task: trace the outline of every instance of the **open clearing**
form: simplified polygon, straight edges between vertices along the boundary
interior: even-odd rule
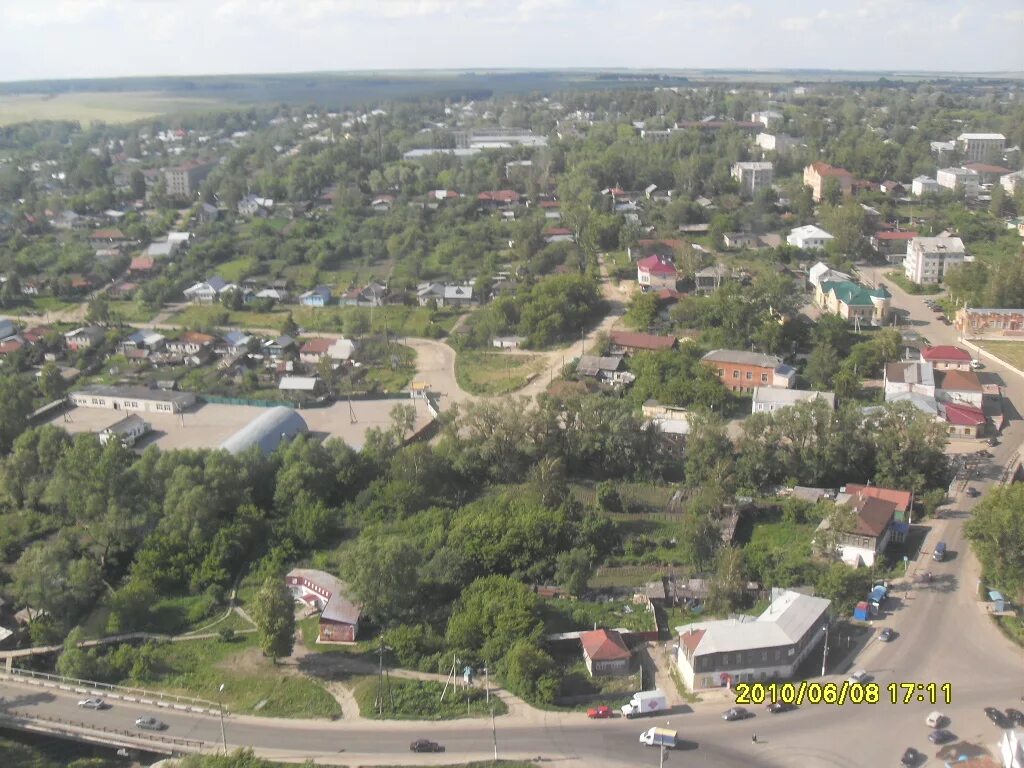
[[[1020,341],[1001,341],[971,340],[975,344],[991,354],[994,355],[1019,370],[1024,370],[1024,342]]]
[[[96,122],[115,123],[126,123],[164,114],[208,110],[223,106],[223,102],[212,99],[175,97],[152,92],[83,92],[52,95],[26,94],[0,96],[0,126],[36,120],[63,120],[78,121],[84,124]]]
[[[153,443],[163,450],[178,449],[216,449],[226,439],[266,411],[262,407],[205,403],[193,408],[182,415],[141,412],[142,418],[153,426],[153,432],[135,444],[140,451]],[[305,409],[298,411],[313,434],[324,439],[339,438],[355,449],[362,449],[369,428],[389,428],[392,424],[390,412],[397,405],[413,404],[416,408],[415,431],[421,429],[433,419],[422,399],[391,400],[352,400],[351,407],[347,401],[335,403],[329,407]],[[73,408],[65,414],[59,414],[47,423],[66,429],[69,433],[98,432],[124,418],[126,413],[120,410],[97,408]]]
[[[544,369],[544,357],[539,355],[505,352],[496,353],[466,350],[457,353],[455,363],[455,371],[457,380],[460,386],[467,391],[479,395],[501,395],[521,389]]]

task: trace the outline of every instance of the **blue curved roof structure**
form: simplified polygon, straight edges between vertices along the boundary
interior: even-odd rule
[[[309,429],[303,418],[293,409],[283,406],[278,406],[269,409],[223,442],[220,447],[232,454],[238,454],[257,444],[264,454],[272,453],[281,443],[298,435],[308,433]]]

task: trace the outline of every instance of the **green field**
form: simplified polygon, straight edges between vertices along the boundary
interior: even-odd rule
[[[480,395],[499,395],[517,391],[526,385],[532,377],[543,371],[543,357],[539,355],[528,355],[471,351],[462,351],[457,354],[455,364],[455,374],[460,387],[469,392]]]
[[[176,114],[188,111],[204,111],[224,105],[213,98],[188,98],[164,95],[154,92],[82,92],[54,95],[32,94],[0,95],[0,126],[36,120],[63,120],[76,121],[86,124],[98,122],[111,123],[127,123],[163,114]]]
[[[1020,370],[1024,370],[1024,342],[1000,341],[985,341],[973,341],[979,347],[1003,360],[1010,365]]]

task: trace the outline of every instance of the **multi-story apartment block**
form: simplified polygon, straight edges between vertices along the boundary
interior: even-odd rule
[[[845,195],[851,192],[853,181],[853,175],[848,171],[842,168],[834,167],[822,162],[815,162],[805,167],[803,177],[803,185],[811,187],[813,199],[817,202],[821,201],[823,192],[828,179],[835,179],[841,192]]]
[[[957,144],[963,155],[964,162],[1001,162],[1005,141],[1005,135],[996,133],[964,133],[957,137]]]
[[[167,197],[193,200],[198,192],[199,186],[215,166],[216,162],[192,162],[178,166],[165,169],[166,189]]]
[[[800,141],[786,134],[774,134],[762,132],[755,137],[755,144],[762,149],[768,151],[785,152],[800,145]]]
[[[773,164],[769,162],[738,162],[733,164],[731,172],[733,178],[739,182],[742,192],[748,196],[752,196],[762,189],[769,188],[773,180]]]
[[[963,193],[965,197],[972,198],[977,196],[979,191],[979,174],[972,169],[961,167],[950,167],[937,170],[936,181],[940,187]]]
[[[958,265],[971,260],[967,254],[962,240],[958,237],[916,237],[908,243],[904,265],[905,275],[910,281],[920,285],[941,283],[950,266]]]

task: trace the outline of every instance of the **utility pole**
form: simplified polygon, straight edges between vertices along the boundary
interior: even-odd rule
[[[223,692],[225,685],[221,683],[218,690],[219,707],[220,727],[222,740],[222,744],[225,757],[228,753],[226,739],[224,716],[223,697]]]
[[[828,624],[824,627],[825,637],[823,647],[823,656],[822,665],[821,676],[824,677],[826,673],[826,666],[828,643],[828,636],[829,626]]]
[[[496,734],[496,728],[495,723],[494,710],[491,706],[490,712],[491,716],[492,734],[493,743],[494,751],[494,761],[497,762],[499,758],[498,757],[498,750]]]

